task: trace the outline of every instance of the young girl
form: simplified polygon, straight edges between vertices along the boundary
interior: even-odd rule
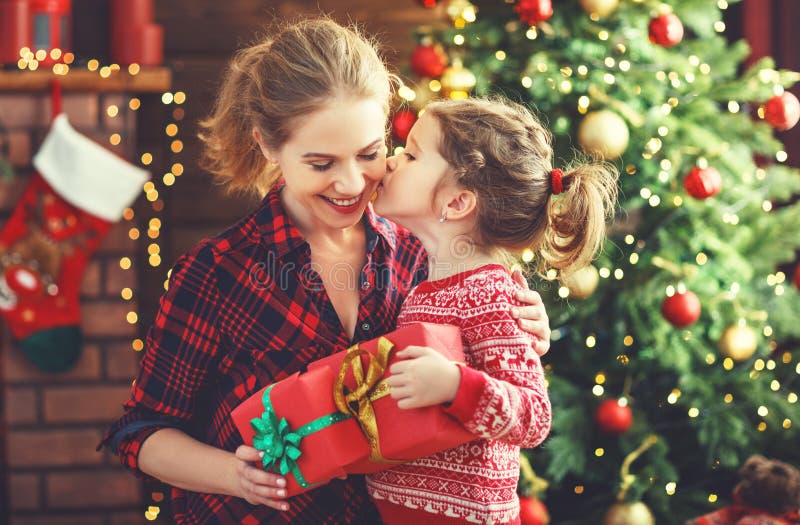
[[[417,321],[459,325],[465,346],[466,365],[452,363],[428,347],[409,347],[397,354],[406,359],[392,366],[389,384],[400,409],[440,404],[479,439],[465,445],[366,477],[368,489],[386,524],[519,523],[519,504],[516,492],[520,447],[535,447],[544,440],[550,430],[551,410],[539,357],[530,349],[527,338],[508,313],[518,289],[504,264],[510,253],[529,247],[539,254],[542,268],[554,267],[565,273],[588,264],[602,245],[606,217],[611,215],[616,197],[616,173],[610,165],[586,164],[566,173],[552,167],[551,135],[523,106],[499,100],[467,100],[431,103],[411,130],[406,147],[399,159],[389,159],[389,172],[379,186],[375,210],[403,226],[420,239],[429,255],[429,280],[418,285],[407,295],[398,318],[398,327]]]
[[[264,197],[255,210],[216,237],[202,241],[176,262],[154,323],[148,334],[141,367],[123,416],[109,428],[103,440],[137,476],[152,476],[172,485],[171,506],[177,524],[260,524],[330,525],[370,523],[376,513],[365,494],[362,475],[339,480],[286,501],[285,479],[261,468],[258,450],[243,445],[230,417],[231,410],[262,387],[291,375],[311,362],[394,329],[396,316],[407,291],[427,273],[426,256],[420,242],[373,212],[368,200],[387,170],[384,142],[393,79],[367,37],[328,20],[314,19],[290,25],[236,54],[224,79],[214,111],[202,126],[209,169],[232,187]],[[529,290],[521,296],[532,305],[519,310],[540,345],[536,349],[546,350],[549,329],[539,296]]]

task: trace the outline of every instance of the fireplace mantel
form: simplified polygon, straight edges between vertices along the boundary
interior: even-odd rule
[[[166,67],[155,67],[151,68],[142,68],[137,74],[133,75],[124,70],[112,73],[106,78],[101,77],[98,71],[92,71],[74,68],[66,75],[57,75],[48,70],[32,71],[0,71],[0,92],[32,92],[48,90],[54,80],[60,81],[63,91],[92,91],[102,93],[115,93],[119,92],[138,93],[158,93],[168,91],[171,86],[172,71]]]

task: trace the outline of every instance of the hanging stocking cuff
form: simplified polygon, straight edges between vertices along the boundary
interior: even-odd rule
[[[121,217],[123,212],[138,196],[149,177],[148,173],[114,154],[72,128],[66,116],[62,114],[54,119],[52,126],[40,149],[33,159],[33,164],[38,171],[60,196],[73,205],[87,212],[110,222],[117,222]]]

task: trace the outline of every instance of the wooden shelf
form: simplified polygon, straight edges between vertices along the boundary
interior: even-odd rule
[[[88,91],[112,93],[112,92],[157,93],[168,91],[171,87],[172,72],[169,68],[163,67],[142,68],[136,75],[131,75],[124,69],[114,73],[106,78],[101,77],[98,71],[90,71],[75,67],[66,75],[57,75],[49,70],[25,71],[0,71],[0,92],[28,92],[49,90],[53,80],[60,80],[63,91]]]

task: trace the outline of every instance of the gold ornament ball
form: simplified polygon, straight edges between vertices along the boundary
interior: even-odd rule
[[[724,356],[729,357],[735,361],[743,361],[749,359],[754,353],[757,347],[757,340],[755,332],[747,326],[732,325],[725,329],[720,339],[719,343],[721,352]]]
[[[629,142],[629,130],[624,120],[616,113],[610,110],[600,110],[586,114],[578,129],[578,140],[583,149],[591,155],[598,155],[608,160],[617,158],[626,150]]]
[[[591,15],[594,14],[600,17],[604,17],[610,14],[617,9],[620,0],[580,0],[580,4],[587,13]]]
[[[655,519],[649,508],[643,502],[635,502],[633,503],[616,503],[608,510],[603,521],[603,525],[655,525]]]
[[[567,275],[560,279],[562,284],[568,288],[569,292],[569,296],[578,299],[585,299],[594,293],[599,283],[599,274],[597,269],[593,265],[589,265],[571,274]]]
[[[465,68],[459,60],[454,60],[453,65],[447,68],[444,72],[440,80],[442,87],[443,94],[450,98],[467,98],[469,91],[476,85],[476,77],[469,69]]]

